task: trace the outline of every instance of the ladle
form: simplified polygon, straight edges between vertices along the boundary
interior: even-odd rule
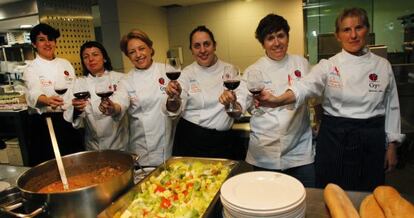
[[[53,126],[52,121],[50,117],[46,117],[47,125],[48,125],[49,133],[51,138],[52,144],[53,149],[57,164],[59,172],[63,185],[64,190],[68,190],[69,188],[69,187],[66,175],[64,168],[62,159],[60,153],[56,138],[55,133]]]

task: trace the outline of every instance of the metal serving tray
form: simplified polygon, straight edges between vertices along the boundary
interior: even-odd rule
[[[230,170],[229,174],[226,179],[227,179],[233,175],[235,170],[240,163],[237,161],[227,159],[209,158],[187,157],[172,157],[166,162],[165,166],[162,164],[159,166],[147,176],[133,187],[127,193],[123,195],[110,205],[98,215],[98,218],[111,218],[118,214],[122,214],[132,202],[136,194],[141,192],[141,184],[146,181],[152,176],[158,176],[164,169],[166,167],[176,162],[182,162],[189,163],[197,161],[208,164],[222,162],[223,165],[229,166]],[[221,213],[220,209],[216,209],[218,198],[219,200],[219,190],[215,195],[202,217],[204,218],[211,217],[215,217],[215,213],[219,212]]]

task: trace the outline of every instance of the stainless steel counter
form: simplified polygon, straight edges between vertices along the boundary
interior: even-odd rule
[[[0,181],[4,181],[10,183],[11,186],[16,186],[17,178],[23,173],[29,169],[31,169],[28,167],[16,166],[0,164]]]

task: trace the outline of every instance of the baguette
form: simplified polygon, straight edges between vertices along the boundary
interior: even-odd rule
[[[359,215],[353,204],[347,195],[342,188],[335,184],[331,183],[330,183],[325,187],[324,192],[324,196],[325,202],[329,210],[330,214],[332,218],[359,218]]]
[[[384,212],[376,200],[373,194],[369,194],[369,195],[365,197],[363,201],[361,203],[359,211],[360,213],[361,218],[385,218]]]
[[[389,218],[414,218],[414,206],[409,202],[401,196],[397,190],[390,186],[378,186],[374,191],[374,196],[376,200],[383,210],[386,217]]]

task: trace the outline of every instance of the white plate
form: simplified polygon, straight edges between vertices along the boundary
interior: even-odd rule
[[[228,202],[220,196],[220,197],[223,207],[225,207],[229,210],[242,214],[251,216],[268,217],[278,216],[282,216],[285,214],[292,213],[296,211],[305,206],[306,206],[305,198],[305,194],[302,199],[296,203],[288,207],[282,208],[284,209],[266,210],[258,210],[246,209],[235,206]]]
[[[240,211],[234,210],[223,205],[223,210],[226,214],[226,218],[233,218],[231,217],[238,218],[259,218],[257,217],[266,218],[300,218],[305,216],[306,209],[306,205],[304,201],[303,203],[293,210],[286,213],[278,214],[261,214],[263,213],[258,214],[253,212],[251,213],[241,213]]]
[[[301,182],[293,177],[281,173],[264,171],[256,171],[237,175],[227,180],[221,187],[221,195],[227,202],[236,207],[249,210],[265,211],[276,210],[282,210],[300,202],[303,198],[305,194],[305,189]]]

